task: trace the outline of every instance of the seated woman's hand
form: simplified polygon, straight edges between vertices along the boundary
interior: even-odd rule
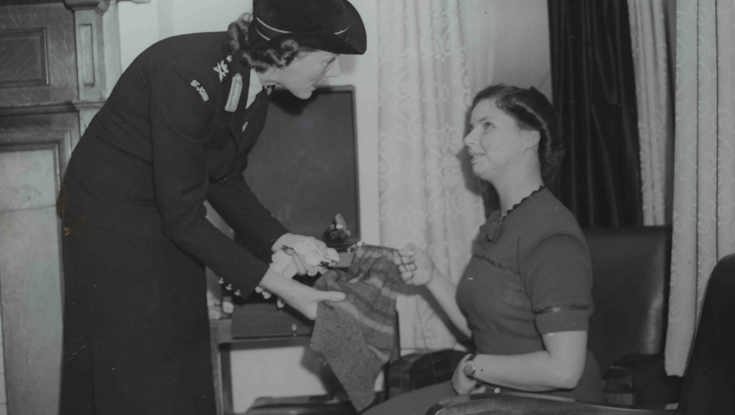
[[[478,383],[475,379],[468,377],[465,373],[464,367],[467,363],[467,361],[471,355],[468,354],[461,360],[455,369],[451,381],[452,387],[458,395],[465,395],[470,393],[477,387]]]
[[[327,247],[325,243],[313,237],[288,233],[280,236],[274,244],[272,248],[274,252],[284,251],[295,258],[295,262],[297,266],[297,274],[304,275],[314,276],[323,271],[324,266],[335,262],[339,260],[339,256],[336,250]]]
[[[425,250],[417,247],[413,243],[409,243],[401,249],[397,251],[393,258],[401,274],[402,279],[406,284],[417,285],[423,285],[427,284],[433,279],[436,272],[435,265]]]

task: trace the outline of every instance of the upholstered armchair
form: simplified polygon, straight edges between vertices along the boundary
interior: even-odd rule
[[[666,303],[669,271],[670,229],[666,227],[636,227],[617,229],[589,229],[585,231],[591,255],[594,279],[593,295],[595,302],[595,310],[590,322],[589,347],[594,353],[604,374],[606,403],[629,405],[663,406],[677,398],[678,379],[666,376],[663,367],[663,351],[665,331]],[[448,379],[463,353],[454,351],[441,351],[427,354],[414,354],[403,357],[390,367],[388,380],[390,396]],[[432,377],[432,372],[441,377]]]
[[[491,394],[460,397],[438,402],[426,415],[455,415],[466,414],[483,415],[506,414],[543,415],[570,414],[581,415],[657,415],[669,414],[690,415],[732,415],[735,411],[735,339],[731,327],[735,311],[735,255],[729,255],[719,261],[712,273],[707,289],[700,321],[689,362],[678,399],[678,409],[645,408],[637,406],[626,406],[582,403],[556,398],[545,399],[520,393]]]

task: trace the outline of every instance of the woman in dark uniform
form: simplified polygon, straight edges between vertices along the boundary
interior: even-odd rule
[[[318,291],[290,279],[296,272],[314,274],[322,262],[333,260],[336,253],[314,238],[289,233],[259,202],[242,178],[248,154],[263,129],[271,88],[284,88],[303,100],[309,97],[338,54],[363,54],[366,46],[364,25],[354,7],[347,0],[254,0],[252,18],[232,23],[228,32],[191,34],[162,40],[141,53],[126,70],[77,145],[67,170],[59,203],[64,229],[64,334],[61,415],[188,415],[212,415],[215,409],[211,366],[204,266],[209,267],[245,294],[260,285],[312,319],[319,301],[343,299],[343,293]],[[242,245],[225,236],[206,219],[206,200],[243,239]]]
[[[464,140],[475,175],[492,185],[498,196],[499,209],[492,212],[474,241],[471,259],[457,285],[438,271],[425,251],[409,247],[399,252],[405,265],[398,266],[406,283],[426,286],[456,326],[473,341],[476,353],[465,356],[456,368],[452,380],[402,395],[370,410],[365,415],[390,414],[424,414],[428,408],[443,398],[489,388],[515,390],[565,396],[584,401],[602,400],[601,380],[596,361],[587,349],[587,326],[593,306],[591,295],[592,275],[586,240],[571,212],[544,185],[553,183],[563,150],[553,128],[553,109],[547,99],[537,90],[498,85],[486,88],[476,95],[470,109],[470,130]]]

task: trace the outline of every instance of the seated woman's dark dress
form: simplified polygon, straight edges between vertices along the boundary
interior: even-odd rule
[[[545,350],[542,335],[553,332],[587,330],[589,317],[593,309],[591,294],[592,278],[589,254],[585,238],[572,214],[545,188],[541,188],[516,205],[501,219],[495,211],[481,228],[473,246],[473,255],[458,284],[457,301],[467,319],[476,353],[500,355],[524,354]],[[451,386],[446,382],[399,396],[375,408],[366,414],[412,413],[421,414],[438,400],[454,395]],[[575,389],[550,391],[545,393],[570,397],[580,401],[597,402],[602,401],[602,384],[598,366],[593,356],[588,351],[584,371]]]
[[[531,353],[544,350],[542,335],[553,332],[587,330],[589,317],[593,310],[591,293],[592,277],[590,260],[585,238],[572,214],[547,189],[542,188],[529,196],[511,210],[501,222],[495,212],[481,228],[473,247],[473,256],[459,282],[457,290],[457,302],[467,318],[477,354],[503,355]],[[588,351],[585,369],[577,387],[568,391],[550,391],[551,394],[569,396],[581,401],[600,401],[602,397],[599,369],[592,355]]]

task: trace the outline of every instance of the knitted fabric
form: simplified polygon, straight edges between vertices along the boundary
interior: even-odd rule
[[[369,406],[375,397],[374,388],[376,379],[382,367],[392,356],[394,351],[396,327],[395,294],[394,287],[401,282],[400,275],[393,261],[386,257],[370,257],[369,262],[359,261],[351,267],[349,271],[337,270],[329,270],[316,281],[315,287],[319,289],[341,291],[346,293],[346,300],[339,302],[321,302],[318,307],[317,316],[311,340],[311,347],[321,354],[345,390],[353,405],[359,411]],[[355,281],[350,281],[356,277],[360,277]]]

